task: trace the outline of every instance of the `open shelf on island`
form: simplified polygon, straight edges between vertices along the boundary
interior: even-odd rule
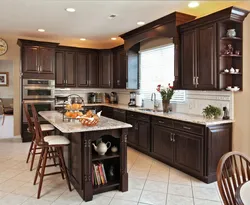
[[[118,158],[120,157],[119,153],[115,153],[109,152],[104,155],[98,155],[98,153],[93,153],[92,158],[93,163],[95,161],[100,161],[108,159]]]
[[[96,194],[104,192],[111,190],[117,189],[119,186],[120,185],[119,180],[115,180],[117,181],[110,181],[103,185],[95,186],[93,186],[93,190],[94,194]]]
[[[219,74],[226,75],[242,75],[242,73],[234,73],[226,72],[222,72]]]
[[[242,40],[242,38],[238,37],[222,37],[221,40]]]
[[[243,55],[238,55],[234,54],[228,55],[223,54],[219,56],[222,57],[236,57],[241,58],[242,56]]]

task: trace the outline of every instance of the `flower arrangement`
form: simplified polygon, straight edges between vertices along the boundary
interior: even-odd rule
[[[156,90],[160,93],[163,101],[170,101],[174,93],[174,91],[173,86],[170,86],[170,82],[167,87],[161,86],[163,85],[158,85]]]

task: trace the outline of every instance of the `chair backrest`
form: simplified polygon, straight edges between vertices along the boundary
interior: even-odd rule
[[[44,137],[41,129],[40,123],[39,121],[37,112],[35,107],[34,104],[30,104],[31,106],[32,114],[35,127],[36,141],[36,143],[40,146],[46,145],[48,144],[44,141]]]
[[[24,113],[28,123],[28,131],[32,133],[34,133],[34,125],[31,119],[30,114],[28,111],[28,104],[23,101],[23,107]]]
[[[246,156],[243,154],[239,152],[230,152],[223,155],[218,164],[217,169],[217,181],[220,193],[222,198],[225,205],[236,205],[236,197],[235,199],[236,190],[239,186],[245,182],[250,180],[250,159]]]

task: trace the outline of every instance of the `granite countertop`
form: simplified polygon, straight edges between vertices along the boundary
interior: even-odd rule
[[[202,116],[189,114],[179,113],[173,113],[175,112],[167,113],[160,112],[144,111],[139,109],[143,109],[145,108],[135,107],[128,107],[128,105],[118,104],[111,104],[101,103],[97,103],[95,104],[85,104],[86,107],[91,106],[104,106],[131,111],[146,114],[154,116],[162,117],[170,119],[183,121],[208,126],[223,124],[232,123],[234,122],[234,120],[230,120],[214,119],[207,119]],[[61,107],[63,106],[58,105]]]
[[[63,118],[62,114],[56,111],[42,111],[38,113],[41,116],[50,123],[63,133],[69,133],[86,132],[116,129],[130,128],[133,126],[132,125],[122,122],[116,120],[101,116],[99,123],[95,126],[92,127],[84,126],[77,120],[71,121],[72,122],[64,121],[63,122]]]

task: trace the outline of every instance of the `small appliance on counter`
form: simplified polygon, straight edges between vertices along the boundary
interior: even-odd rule
[[[103,101],[103,93],[95,93],[96,95],[96,103],[102,103]]]
[[[139,107],[143,107],[143,95],[139,93],[137,93],[136,96],[136,106]]]
[[[96,93],[90,92],[92,93],[88,93],[88,103],[96,103]]]
[[[136,92],[130,92],[130,100],[128,104],[128,106],[133,107],[137,106],[136,105]]]
[[[118,104],[118,96],[116,92],[111,92],[110,97],[110,103],[114,104]]]

